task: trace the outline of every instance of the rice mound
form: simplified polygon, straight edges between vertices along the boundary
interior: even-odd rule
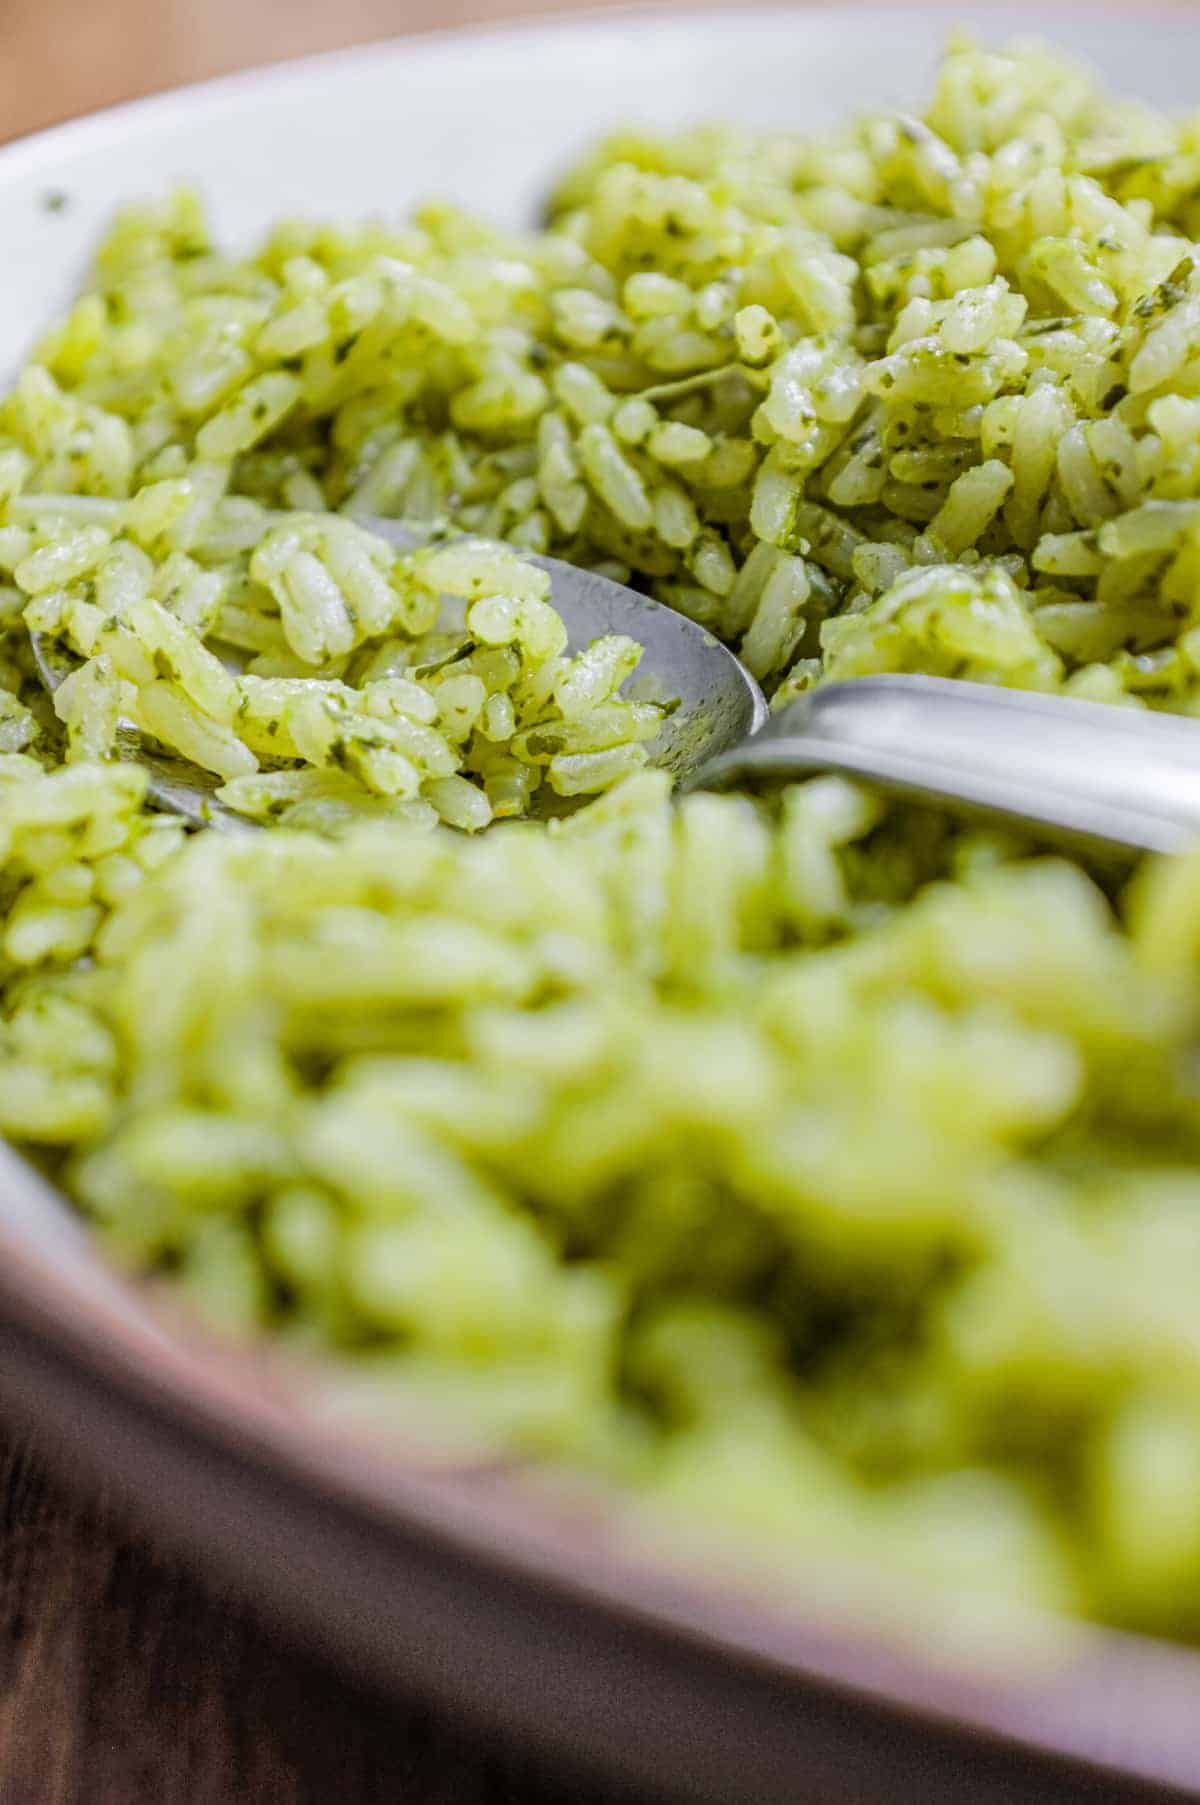
[[[1087,76],[1036,47],[995,53],[955,40],[924,115],[873,117],[825,139],[718,129],[612,138],[560,184],[545,229],[515,238],[440,205],[403,227],[281,225],[246,259],[214,250],[192,196],[122,214],[100,249],[88,288],[0,405],[0,844],[5,848],[0,1126],[76,1197],[116,1256],[175,1283],[216,1323],[320,1352],[338,1408],[397,1423],[411,1410],[461,1422],[476,1444],[616,1480],[639,1507],[798,1571],[834,1553],[869,1567],[1189,1638],[1200,1634],[1200,965],[1200,857],[1148,863],[1129,883],[826,777],[769,796],[673,797],[651,760],[661,710],[623,692],[639,648],[611,639],[570,657],[546,579],[516,554],[549,552],[630,580],[733,644],[780,704],[822,680],[913,669],[1200,714],[1200,128],[1098,95]],[[196,835],[145,807],[146,771],[121,754],[123,720],[220,777],[227,803],[271,831]],[[461,834],[528,811],[542,791],[598,797],[568,819]],[[33,679],[31,628],[73,666],[51,704]],[[402,558],[370,529],[377,516],[421,523],[433,543]]]

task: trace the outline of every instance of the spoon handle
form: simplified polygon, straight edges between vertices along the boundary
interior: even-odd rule
[[[828,685],[785,707],[758,733],[702,766],[689,787],[718,787],[741,778],[802,776],[819,770],[859,777],[904,796],[1014,820],[1054,837],[1130,852],[1174,852],[1200,843],[1200,720],[956,680],[887,674]]]

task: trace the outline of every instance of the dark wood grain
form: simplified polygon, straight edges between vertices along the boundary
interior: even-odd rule
[[[48,1472],[28,1442],[8,1436],[0,1423],[0,1805],[569,1805],[599,1805],[602,1794],[591,1785],[541,1774],[421,1708],[377,1699],[352,1687],[255,1621],[237,1600],[209,1589],[180,1562],[156,1550],[98,1499],[76,1497]]]

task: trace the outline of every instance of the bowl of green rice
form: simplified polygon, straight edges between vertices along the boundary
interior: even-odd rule
[[[966,21],[892,11],[617,16],[420,40],[233,79],[69,126],[0,151],[0,361],[0,1136],[0,1387],[61,1449],[375,1683],[415,1685],[551,1749],[695,1796],[744,1801],[1177,1796],[1200,1788],[1200,856],[1102,864],[833,778],[681,800],[655,754],[662,713],[628,639],[571,649],[538,553],[599,570],[689,617],[737,651],[776,708],[827,681],[912,671],[1200,717],[1200,132],[1185,17]],[[207,830],[155,809],[149,759],[185,760],[224,804]],[[35,644],[67,674],[51,695],[38,680]],[[406,522],[420,543],[401,554],[374,526]]]

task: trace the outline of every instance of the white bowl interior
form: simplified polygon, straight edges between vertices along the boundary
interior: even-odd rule
[[[1119,88],[1177,108],[1194,92],[1188,11],[1160,17],[932,6],[923,10],[755,10],[691,15],[674,11],[609,14],[386,44],[248,74],[139,102],[0,149],[0,242],[5,248],[5,281],[0,290],[0,371],[13,368],[43,323],[66,303],[108,214],[122,201],[192,182],[204,192],[220,233],[241,243],[279,215],[396,217],[430,194],[454,198],[506,223],[530,218],[553,173],[594,136],[623,121],[667,125],[712,118],[799,128],[828,123],[849,111],[911,100],[923,92],[950,24],[963,21],[994,42],[1017,34],[1051,37],[1094,61]]]

